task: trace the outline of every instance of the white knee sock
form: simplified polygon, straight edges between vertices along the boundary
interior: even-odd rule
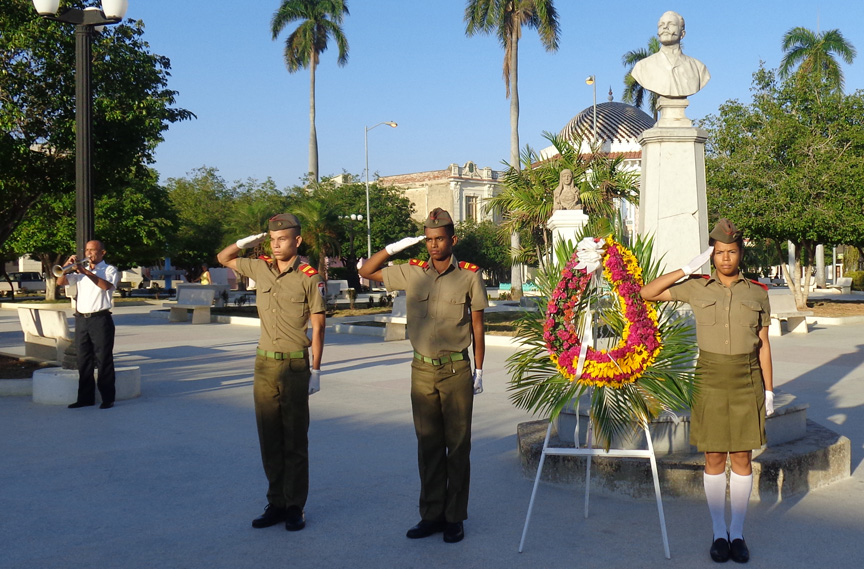
[[[727,537],[727,530],[725,520],[726,484],[726,477],[725,472],[714,475],[703,473],[703,481],[707,502],[712,520],[714,540]]]
[[[752,490],[753,478],[752,474],[744,476],[732,472],[730,478],[730,491],[731,521],[729,531],[731,540],[743,538],[743,527]]]

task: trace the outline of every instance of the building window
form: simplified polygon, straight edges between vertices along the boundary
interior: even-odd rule
[[[465,196],[465,219],[473,221],[479,221],[478,212],[478,196]]]

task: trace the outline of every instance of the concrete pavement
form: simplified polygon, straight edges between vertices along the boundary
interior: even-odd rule
[[[410,343],[328,333],[321,392],[311,397],[312,423],[310,431],[311,486],[305,531],[290,534],[281,526],[255,531],[249,522],[264,509],[266,485],[260,464],[252,403],[251,373],[258,328],[224,324],[194,325],[149,317],[150,306],[116,309],[118,365],[141,366],[142,396],[106,410],[43,406],[19,396],[0,399],[0,568],[224,568],[297,566],[307,568],[545,567],[626,568],[715,567],[708,556],[711,534],[707,508],[701,500],[664,500],[672,560],[664,560],[655,502],[592,494],[590,518],[583,519],[583,487],[541,485],[524,553],[516,553],[533,481],[522,477],[516,450],[516,424],[536,418],[514,408],[507,398],[505,361],[512,348],[489,347],[484,376],[486,391],[475,400],[470,514],[463,543],[445,545],[439,536],[409,541],[403,533],[418,520],[416,454],[409,400]],[[864,554],[864,446],[864,325],[828,326],[816,323],[809,334],[772,338],[777,386],[810,403],[808,417],[852,440],[852,478],[775,504],[752,502],[745,529],[754,567],[859,566]],[[0,310],[0,352],[17,352],[23,339],[15,311]]]

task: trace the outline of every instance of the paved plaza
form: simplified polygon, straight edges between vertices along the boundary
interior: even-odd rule
[[[0,397],[0,569],[123,569],[306,568],[696,568],[717,566],[708,557],[712,525],[702,500],[664,500],[672,560],[664,559],[655,501],[593,494],[589,519],[583,519],[583,487],[544,484],[540,488],[523,554],[517,551],[533,481],[522,474],[516,449],[516,425],[537,418],[513,407],[508,398],[506,360],[513,348],[488,347],[484,370],[485,392],[475,399],[471,498],[463,543],[443,544],[440,534],[423,540],[407,540],[404,532],[418,521],[416,449],[409,402],[409,364],[412,354],[409,342],[333,333],[329,319],[320,394],[312,395],[310,439],[311,481],[306,530],[292,534],[280,526],[254,530],[249,524],[265,506],[266,483],[260,463],[253,409],[251,375],[258,328],[244,325],[172,323],[149,315],[150,305],[115,309],[117,364],[141,366],[141,398],[121,401],[111,410],[33,404],[29,397]],[[823,325],[816,318],[809,334],[772,338],[776,386],[810,404],[807,417],[851,439],[852,478],[775,503],[752,502],[745,530],[754,568],[817,567],[858,568],[864,555],[864,324]],[[23,337],[15,310],[0,310],[0,353],[23,353]]]

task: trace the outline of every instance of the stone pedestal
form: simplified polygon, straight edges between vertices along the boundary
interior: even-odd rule
[[[707,132],[702,129],[692,127],[692,123],[683,113],[688,103],[686,99],[669,99],[661,97],[660,106],[661,118],[655,127],[644,131],[639,140],[642,147],[642,166],[638,228],[638,233],[643,236],[654,235],[654,257],[664,256],[666,271],[681,267],[707,248],[708,230],[704,151]],[[707,263],[703,270],[708,271]]]
[[[568,240],[572,241],[574,245],[578,242],[577,235],[588,222],[588,216],[579,208],[574,210],[556,210],[547,222],[548,229],[552,231],[553,243],[553,247],[557,246],[559,242]]]

